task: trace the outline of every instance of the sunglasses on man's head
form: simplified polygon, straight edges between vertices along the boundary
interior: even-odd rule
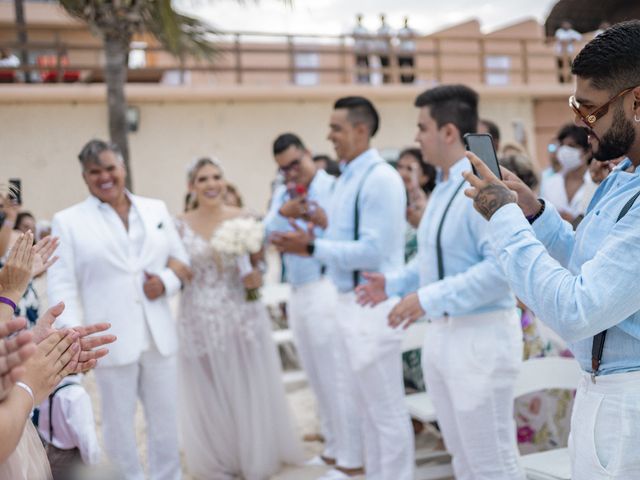
[[[575,114],[580,118],[587,128],[592,129],[596,122],[601,118],[608,113],[610,105],[616,100],[621,97],[632,91],[635,87],[630,87],[620,92],[609,100],[604,104],[592,111],[588,113],[583,112],[584,107],[576,99],[574,95],[569,97],[569,105]]]

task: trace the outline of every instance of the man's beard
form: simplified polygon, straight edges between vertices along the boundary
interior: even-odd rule
[[[612,124],[608,131],[604,134],[599,142],[598,150],[594,152],[594,158],[600,161],[608,161],[626,155],[631,148],[636,138],[636,133],[631,121],[625,118],[622,108],[618,108],[615,112]]]

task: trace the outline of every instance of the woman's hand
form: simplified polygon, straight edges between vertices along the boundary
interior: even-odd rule
[[[7,261],[2,269],[0,269],[0,293],[9,298],[15,303],[19,301],[27,287],[31,277],[34,256],[33,251],[33,234],[30,232],[20,235],[11,250]]]
[[[98,360],[108,354],[108,350],[105,346],[117,340],[115,336],[110,334],[91,336],[92,335],[106,331],[112,326],[108,323],[100,323],[92,325],[72,327],[79,337],[78,342],[80,348],[75,359],[77,364],[76,368],[72,373],[83,373],[95,367]],[[34,342],[38,344],[58,330],[53,326],[57,317],[61,315],[65,307],[64,303],[61,302],[56,305],[48,309],[38,320],[35,326],[32,330],[33,334]]]
[[[0,402],[8,395],[15,382],[18,381],[25,372],[24,362],[36,352],[36,346],[32,339],[32,333],[28,331],[24,331],[9,339],[8,336],[23,329],[26,325],[26,319],[22,318],[14,318],[8,321],[0,323]]]
[[[36,405],[41,403],[63,378],[76,370],[77,363],[74,359],[80,348],[78,342],[79,334],[71,329],[63,331],[57,331],[50,335],[37,346],[37,350],[25,364],[25,371],[22,381],[32,388]]]
[[[32,270],[32,277],[37,277],[41,275],[45,272],[60,258],[56,256],[51,257],[59,245],[59,238],[48,236],[38,242],[33,246],[34,260]]]
[[[263,282],[262,273],[257,269],[253,269],[251,272],[242,278],[243,283],[245,288],[250,290],[257,289],[263,286]]]

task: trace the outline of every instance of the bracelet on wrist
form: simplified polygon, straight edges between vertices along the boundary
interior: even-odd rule
[[[526,216],[527,221],[531,224],[532,224],[544,213],[546,206],[546,202],[542,199],[538,199],[538,203],[539,202],[541,207],[538,212],[533,215]]]
[[[15,383],[16,386],[24,390],[31,397],[32,403],[32,411],[35,407],[35,397],[33,391],[30,386],[23,382],[19,381]]]
[[[15,302],[11,299],[7,297],[3,296],[0,296],[0,304],[4,304],[9,306],[10,307],[11,307],[14,312],[17,310],[17,306]]]

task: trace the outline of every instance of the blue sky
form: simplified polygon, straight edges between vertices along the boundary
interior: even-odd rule
[[[378,14],[385,12],[392,27],[399,28],[405,15],[409,16],[411,26],[421,33],[429,33],[474,18],[480,20],[483,31],[490,31],[529,18],[534,18],[542,22],[557,0],[496,0],[492,1],[472,0],[449,0],[445,2],[430,0],[295,0],[291,5],[279,0],[263,0],[256,2],[249,0],[242,2],[231,0],[176,0],[176,5],[208,21],[220,30],[239,30],[268,32],[338,34],[351,31],[356,13],[365,14],[365,26],[374,29],[379,25]]]

